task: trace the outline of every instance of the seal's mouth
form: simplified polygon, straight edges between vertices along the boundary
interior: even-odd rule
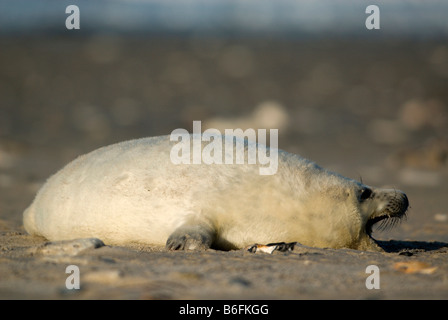
[[[376,230],[385,230],[391,228],[395,226],[404,219],[406,219],[406,213],[409,206],[409,202],[407,197],[404,193],[396,194],[394,198],[392,198],[384,209],[378,213],[372,216],[367,222],[365,228],[367,235],[371,236],[372,232],[372,228],[376,223],[381,222],[377,227]]]

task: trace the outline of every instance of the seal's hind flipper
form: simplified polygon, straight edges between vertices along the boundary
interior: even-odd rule
[[[275,251],[281,252],[292,251],[293,251],[295,246],[298,243],[296,242],[287,243],[283,242],[278,242],[280,243],[270,243],[266,245],[255,244],[247,248],[247,251],[254,253],[258,252],[262,252],[271,254]]]

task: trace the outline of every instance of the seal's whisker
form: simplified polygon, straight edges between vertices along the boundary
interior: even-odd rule
[[[401,221],[403,216],[392,216],[394,217],[389,217],[382,220],[381,221],[379,225],[378,225],[376,229],[379,231],[385,231],[389,229],[391,229],[398,225]]]
[[[387,224],[387,220],[389,219],[383,219],[385,220],[381,220],[380,224],[377,226],[377,230],[382,231],[386,228]]]

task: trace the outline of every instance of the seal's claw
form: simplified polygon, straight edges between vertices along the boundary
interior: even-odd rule
[[[172,250],[205,250],[209,248],[202,240],[203,239],[198,239],[187,234],[179,237],[171,237],[167,240],[166,247],[167,249]]]

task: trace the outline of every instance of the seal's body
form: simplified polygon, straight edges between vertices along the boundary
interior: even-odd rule
[[[137,243],[152,245],[165,245],[170,249],[204,249],[212,247],[225,250],[242,248],[255,243],[286,242],[296,241],[307,246],[338,248],[344,247],[363,250],[375,250],[379,249],[370,236],[372,224],[386,218],[397,218],[404,215],[409,205],[405,193],[394,190],[372,188],[324,169],[312,162],[290,153],[278,151],[278,172],[273,175],[260,175],[257,164],[173,164],[170,158],[170,152],[174,144],[167,135],[128,141],[101,148],[78,158],[51,177],[40,190],[31,206],[24,213],[24,225],[27,232],[43,236],[50,240],[63,240],[79,238],[98,237],[107,244],[122,245]],[[245,144],[241,139],[235,142]]]

